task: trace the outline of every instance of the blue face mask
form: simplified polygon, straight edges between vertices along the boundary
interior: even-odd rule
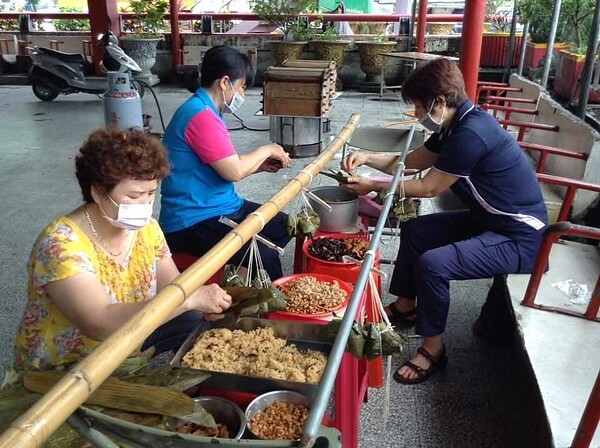
[[[234,113],[241,107],[244,102],[244,97],[236,91],[233,85],[229,79],[229,83],[234,93],[233,97],[230,104],[227,104],[224,93],[223,91],[224,111],[226,113]]]
[[[433,119],[431,115],[431,111],[432,111],[435,104],[435,99],[432,103],[430,108],[427,114],[422,117],[419,122],[424,128],[435,133],[440,133],[443,128],[444,115],[445,109],[443,109],[442,116],[441,120],[438,122]]]

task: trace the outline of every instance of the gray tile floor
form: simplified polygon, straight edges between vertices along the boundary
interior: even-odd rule
[[[452,302],[446,341],[450,363],[445,371],[420,386],[400,386],[392,381],[388,389],[371,389],[361,415],[360,447],[548,447],[548,431],[544,413],[540,410],[537,384],[531,379],[528,362],[521,349],[491,344],[473,335],[470,329],[484,301],[491,281],[483,280],[452,284]],[[28,86],[0,86],[0,204],[2,212],[0,223],[0,327],[0,379],[5,374],[2,366],[11,365],[15,331],[19,322],[25,300],[25,264],[34,240],[39,232],[51,219],[79,205],[81,200],[73,174],[73,158],[79,145],[91,130],[103,125],[102,101],[91,95],[80,94],[59,98],[51,103],[43,103],[36,99]],[[353,92],[345,92],[335,103],[331,118],[332,132],[338,132],[353,112],[362,115],[361,126],[379,126],[402,118],[401,111],[405,106],[393,95],[380,102],[378,96]],[[239,183],[239,190],[246,198],[259,202],[265,200],[283,186],[310,159],[294,159],[291,172],[278,175],[258,174]],[[176,108],[189,96],[182,88],[160,86],[156,89],[164,118],[167,122]],[[255,116],[260,107],[260,90],[252,89],[240,113],[246,125],[252,128],[269,128],[268,118]],[[233,140],[241,152],[269,142],[269,132],[242,131],[232,131]],[[160,131],[159,114],[150,94],[143,99],[144,110],[153,115],[154,130]],[[291,245],[284,256],[284,270],[291,273],[293,254]],[[414,352],[421,342],[414,337],[409,344],[407,356]],[[290,213],[299,210],[300,202],[297,198],[286,208]],[[424,205],[431,210],[447,207],[445,201]],[[385,258],[394,258],[393,245],[384,246]],[[384,419],[385,394],[389,392],[389,413]],[[403,359],[397,358],[392,360],[392,369],[396,369]],[[329,180],[316,179],[312,184],[325,183]],[[229,121],[232,128],[238,127],[236,121]]]

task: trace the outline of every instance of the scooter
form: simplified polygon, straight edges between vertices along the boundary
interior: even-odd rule
[[[99,95],[107,91],[109,86],[106,78],[85,76],[85,69],[88,62],[83,54],[61,52],[43,47],[28,47],[33,63],[29,73],[29,78],[31,82],[34,95],[42,101],[52,101],[60,94],[69,94],[81,92]],[[142,98],[144,91],[143,85],[132,79],[131,72],[142,72],[140,66],[119,47],[116,35],[110,30],[99,36],[99,46],[103,47],[106,53],[100,65],[102,72],[128,72],[132,89],[137,91]]]

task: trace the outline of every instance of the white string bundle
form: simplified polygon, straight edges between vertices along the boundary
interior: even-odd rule
[[[265,283],[265,279],[261,277],[261,273],[264,272],[264,268],[260,251],[258,247],[258,243],[255,237],[252,237],[247,251],[243,258],[244,259],[248,256],[248,268],[247,276],[245,280],[245,286],[252,286],[253,278],[256,276],[260,283],[259,287],[268,287],[269,285]],[[238,271],[240,268],[238,266]]]

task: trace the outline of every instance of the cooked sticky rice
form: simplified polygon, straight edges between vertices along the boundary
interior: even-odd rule
[[[247,332],[240,330],[220,329],[208,330],[197,338],[192,349],[185,354],[181,363],[183,367],[236,374],[257,376],[308,383],[319,383],[327,362],[327,357],[324,353],[311,350],[301,352],[292,344],[287,344],[285,339],[275,337],[272,328],[260,328]]]

